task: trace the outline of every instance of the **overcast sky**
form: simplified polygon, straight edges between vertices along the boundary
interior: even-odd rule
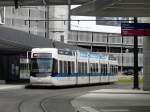
[[[80,21],[71,21],[71,28],[72,30],[87,31],[99,32],[110,33],[121,33],[121,28],[117,26],[112,26],[100,25],[96,25],[96,21],[95,22],[94,20],[96,20],[96,18],[96,17],[81,16],[71,16],[71,19],[74,20],[82,20]],[[83,20],[93,20],[93,21],[82,21]],[[73,8],[78,6],[72,6],[72,8]]]

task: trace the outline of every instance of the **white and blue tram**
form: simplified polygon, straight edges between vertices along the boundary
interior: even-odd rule
[[[54,48],[35,48],[31,50],[30,70],[30,85],[52,85],[56,86],[67,85],[72,85],[89,84],[100,83],[113,82],[117,81],[118,64],[116,60],[114,59],[109,58],[109,56],[85,51],[76,51],[66,50]]]

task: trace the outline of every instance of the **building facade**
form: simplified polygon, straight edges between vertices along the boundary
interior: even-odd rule
[[[71,31],[69,33],[68,39],[68,43],[86,48],[91,49],[92,52],[100,52],[108,54],[113,55],[117,58],[119,65],[120,72],[121,71],[127,70],[129,69],[133,69],[134,63],[133,49],[134,39],[133,37],[122,37],[121,34],[104,33],[96,32]],[[138,41],[139,57],[138,61],[139,63],[139,69],[140,71],[143,66],[143,37],[138,37]]]
[[[67,43],[68,33],[68,22],[61,21],[63,20],[67,20],[68,18],[68,6],[42,6],[44,7],[39,6],[35,7],[31,6],[30,7],[24,6],[26,7],[21,7],[17,9],[14,8],[16,7],[5,7],[5,23],[2,25],[6,27],[12,28],[23,31],[33,34],[41,36],[45,38],[53,39],[54,40],[61,41],[65,43]]]

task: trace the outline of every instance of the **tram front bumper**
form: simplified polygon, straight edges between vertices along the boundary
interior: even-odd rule
[[[30,80],[30,85],[53,85],[52,81],[50,76],[46,77],[32,77],[31,75]]]

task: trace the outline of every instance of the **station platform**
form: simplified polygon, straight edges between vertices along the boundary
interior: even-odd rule
[[[0,84],[0,91],[3,90],[7,90],[18,89],[25,88],[25,85],[23,84]]]
[[[102,90],[91,91],[84,95],[76,98],[71,102],[72,106],[75,108],[76,112],[150,112],[150,91],[134,90],[130,90],[112,89],[100,89]]]

